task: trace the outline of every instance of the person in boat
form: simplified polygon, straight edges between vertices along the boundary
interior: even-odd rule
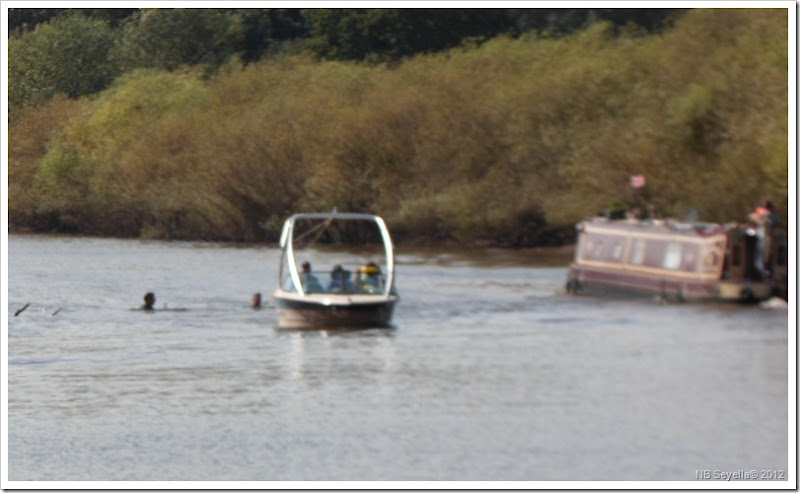
[[[773,202],[770,200],[765,199],[760,203],[750,215],[750,220],[758,225],[769,225],[777,223],[777,209]]]
[[[304,293],[317,293],[325,291],[322,285],[318,280],[315,275],[312,274],[312,270],[310,262],[306,261],[301,264],[301,269],[299,273],[300,282]],[[286,281],[284,290],[289,291],[296,291],[294,283],[290,276]]]
[[[770,228],[778,223],[778,218],[777,209],[772,201],[766,199],[761,202],[749,216],[750,220],[755,226],[757,240],[755,260],[756,268],[763,276],[767,276],[769,273],[766,267],[768,253],[771,247],[770,240]]]
[[[331,280],[328,287],[328,291],[335,293],[339,293],[354,292],[354,287],[350,278],[351,276],[351,272],[345,269],[340,265],[336,264],[331,272]]]
[[[316,277],[312,274],[311,265],[307,260],[301,265],[300,280],[305,293],[309,293],[322,292],[324,289]]]
[[[156,300],[155,296],[153,292],[147,292],[144,296],[144,305],[142,305],[141,310],[148,311],[154,311],[154,305]]]
[[[356,284],[360,290],[369,293],[376,293],[380,292],[382,282],[381,281],[381,270],[379,266],[371,261],[357,269]]]

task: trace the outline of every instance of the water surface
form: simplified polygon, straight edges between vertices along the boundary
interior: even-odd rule
[[[232,247],[213,244],[10,235],[8,243],[8,415],[9,479],[13,481],[343,481],[420,481],[695,480],[699,471],[788,470],[789,403],[788,310],[730,305],[664,305],[654,301],[601,300],[564,295],[567,257],[536,251],[399,251],[397,278],[400,296],[392,329],[290,332],[276,330],[276,311],[271,303],[258,312],[249,308],[250,296],[260,290],[267,300],[276,283],[279,251],[268,246]],[[146,291],[156,292],[158,308],[183,308],[187,311],[134,312]]]

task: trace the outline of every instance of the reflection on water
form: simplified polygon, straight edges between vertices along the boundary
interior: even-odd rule
[[[312,380],[316,378],[329,378],[329,373],[336,373],[337,377],[347,376],[349,371],[353,379],[358,379],[363,374],[390,370],[393,365],[392,361],[394,357],[392,340],[394,328],[376,328],[372,329],[356,329],[290,330],[282,329],[278,331],[281,337],[289,338],[291,350],[288,355],[288,366],[291,380]],[[307,351],[314,355],[321,346],[330,351],[336,351],[336,360],[330,361],[318,357],[312,361],[307,361]],[[366,354],[370,357],[365,359]]]
[[[303,377],[303,358],[304,354],[303,347],[304,342],[302,333],[295,333],[291,334],[291,349],[289,366],[291,370],[291,379],[298,380]]]
[[[204,244],[13,236],[9,239],[8,360],[9,478],[13,480],[223,480],[227,481],[454,480],[695,480],[696,470],[786,469],[788,465],[789,310],[729,305],[664,305],[654,301],[604,300],[566,296],[563,289],[568,255],[530,251],[400,252],[397,274],[400,299],[391,329],[303,331],[276,330],[277,313],[272,302],[259,311],[248,307],[253,292],[263,292],[266,301],[277,281],[278,250],[265,247],[231,248]],[[155,291],[159,302],[187,311],[131,312],[146,291]],[[32,304],[15,318],[12,314],[27,303]]]

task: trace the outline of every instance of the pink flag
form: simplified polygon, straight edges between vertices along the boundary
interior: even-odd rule
[[[644,186],[646,181],[644,175],[632,175],[630,178],[630,185],[634,188],[640,188]]]

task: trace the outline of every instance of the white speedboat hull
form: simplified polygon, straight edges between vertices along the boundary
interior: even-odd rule
[[[359,328],[389,327],[394,307],[399,298],[395,295],[386,296],[378,295],[352,294],[325,294],[303,295],[281,290],[277,290],[274,295],[279,317],[279,328],[286,329]]]

